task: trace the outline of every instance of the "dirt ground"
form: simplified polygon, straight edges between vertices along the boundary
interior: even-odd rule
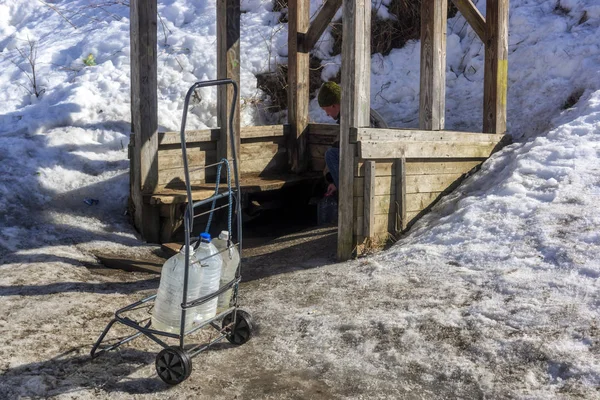
[[[549,308],[543,315],[551,324],[516,329],[513,320],[531,300],[527,290],[501,295],[486,286],[491,281],[485,269],[470,272],[482,278],[464,280],[464,270],[424,251],[411,256],[426,257],[434,267],[424,272],[422,263],[411,263],[410,257],[394,263],[375,257],[335,263],[336,227],[314,227],[314,221],[299,213],[293,223],[276,215],[253,221],[245,227],[240,306],[252,314],[255,327],[251,341],[237,348],[224,340],[193,358],[191,377],[173,388],[162,382],[155,372],[154,361],[161,347],[144,336],[91,360],[90,349],[116,310],[155,293],[159,282],[158,274],[107,269],[92,255],[95,245],[42,248],[0,266],[0,399],[394,399],[500,399],[529,398],[600,399],[600,392],[588,383],[596,379],[593,357],[588,367],[570,356],[582,349],[563,351],[561,345],[573,334],[560,327],[566,315],[581,320],[581,327],[574,328],[589,344],[592,352],[598,352],[598,329],[574,308]],[[158,247],[121,247],[114,250],[115,255],[153,257],[160,263]],[[217,332],[210,328],[187,337],[189,345],[207,343]],[[504,312],[480,314],[476,311],[498,296]],[[127,326],[115,325],[107,337],[108,342],[133,333]],[[151,303],[130,314],[133,319],[149,318]]]

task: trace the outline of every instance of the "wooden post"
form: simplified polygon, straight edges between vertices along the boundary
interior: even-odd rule
[[[338,216],[338,242],[337,257],[341,260],[346,260],[350,258],[355,247],[356,239],[353,234],[355,222],[353,212],[354,169],[355,145],[350,143],[350,128],[365,127],[369,125],[370,95],[370,72],[371,60],[370,53],[371,31],[371,0],[344,0],[343,5],[342,85],[342,96],[340,130],[340,178]]]
[[[446,43],[447,7],[447,0],[421,0],[421,41],[420,96],[420,129],[431,130],[443,130],[445,117],[445,91]]]
[[[217,0],[217,79],[229,78],[240,84],[240,0]],[[230,127],[230,109],[233,98],[233,89],[232,85],[218,86],[217,99],[217,114],[220,131],[220,137],[217,143],[217,149],[218,161],[222,158],[232,159],[229,131]],[[240,133],[240,90],[236,101],[236,108],[234,116],[233,125],[235,136],[235,146],[238,163],[240,163],[239,154],[241,144]]]
[[[508,18],[509,0],[487,0],[486,23],[484,87],[484,109],[483,132],[504,134],[506,130],[506,113],[508,66]]]
[[[396,220],[395,229],[397,234],[405,230],[407,225],[406,200],[406,173],[405,158],[401,158],[394,161],[395,182],[395,192],[396,214]]]
[[[309,82],[309,54],[302,51],[298,37],[303,37],[308,30],[310,18],[309,13],[310,0],[289,0],[288,5],[288,105],[288,122],[290,126],[289,146],[289,160],[291,168],[294,172],[301,172],[306,170],[308,165],[307,136],[308,126]]]
[[[134,132],[134,152],[131,166],[134,170],[132,176],[133,180],[131,197],[135,207],[134,218],[135,225],[147,242],[159,242],[159,234],[160,217],[158,209],[144,204],[142,195],[151,193],[155,190],[158,180],[158,160],[157,156],[158,142],[157,89],[157,0],[130,0],[131,81],[131,104],[132,124]]]
[[[374,235],[375,229],[375,191],[376,169],[376,165],[375,161],[364,161],[364,213],[364,230],[363,234],[367,239],[372,240]]]

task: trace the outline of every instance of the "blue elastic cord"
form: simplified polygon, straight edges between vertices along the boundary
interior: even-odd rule
[[[225,164],[227,169],[227,180],[226,178],[228,189],[228,232],[231,241],[231,234],[232,212],[232,203],[231,180],[230,166],[227,159],[223,158],[220,162],[217,168],[216,179],[215,192],[214,196],[218,194],[219,185],[220,181],[221,169],[222,165]],[[206,233],[209,233],[210,227],[213,217],[214,211],[216,204],[216,199],[212,201],[211,210],[205,230]]]

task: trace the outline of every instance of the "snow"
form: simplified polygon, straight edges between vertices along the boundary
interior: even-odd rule
[[[363,259],[261,278],[242,285],[242,304],[251,310],[261,329],[257,336],[245,346],[204,353],[195,363],[193,376],[177,388],[167,389],[154,374],[155,344],[142,338],[91,363],[87,353],[115,310],[156,291],[156,277],[138,273],[103,273],[94,252],[144,254],[156,249],[141,242],[124,215],[129,189],[127,149],[130,128],[129,19],[126,1],[55,0],[51,1],[12,0],[0,2],[0,260],[0,398],[267,398],[600,398],[600,261],[600,216],[596,210],[600,195],[600,11],[596,0],[512,0],[510,10],[509,51],[508,132],[515,142],[492,156],[481,169],[428,213],[392,249]],[[215,4],[206,0],[160,0],[159,5],[159,125],[166,129],[178,130],[185,92],[194,81],[216,78]],[[446,118],[447,129],[474,131],[481,130],[484,47],[460,15],[448,20]],[[254,75],[287,60],[286,25],[279,25],[271,1],[242,0],[242,122],[259,125],[265,117],[254,105],[261,97]],[[386,56],[372,55],[371,103],[393,127],[418,127],[419,42],[410,42]],[[189,129],[216,126],[214,91],[207,89],[193,106]],[[317,46],[324,63],[323,77],[332,78],[340,68],[340,56],[329,57],[332,37],[327,31]],[[36,73],[39,98],[31,86],[32,68],[23,56],[36,43]],[[310,106],[313,121],[328,121],[313,99]],[[388,2],[377,2],[379,16],[386,17]],[[86,197],[100,200],[95,206],[84,203]],[[96,66],[82,63],[92,53]],[[322,2],[311,1],[312,16]]]

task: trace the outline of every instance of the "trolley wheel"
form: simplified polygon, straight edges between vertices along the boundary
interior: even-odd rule
[[[156,357],[155,365],[158,376],[166,383],[172,385],[179,384],[189,377],[192,371],[192,366],[191,359],[187,353],[180,348],[175,346],[171,346],[163,349]]]
[[[226,338],[231,344],[238,345],[242,345],[252,338],[253,322],[250,314],[242,310],[237,310],[236,317],[236,324],[228,329]],[[222,327],[232,324],[233,321],[234,311],[224,317],[222,323]]]

